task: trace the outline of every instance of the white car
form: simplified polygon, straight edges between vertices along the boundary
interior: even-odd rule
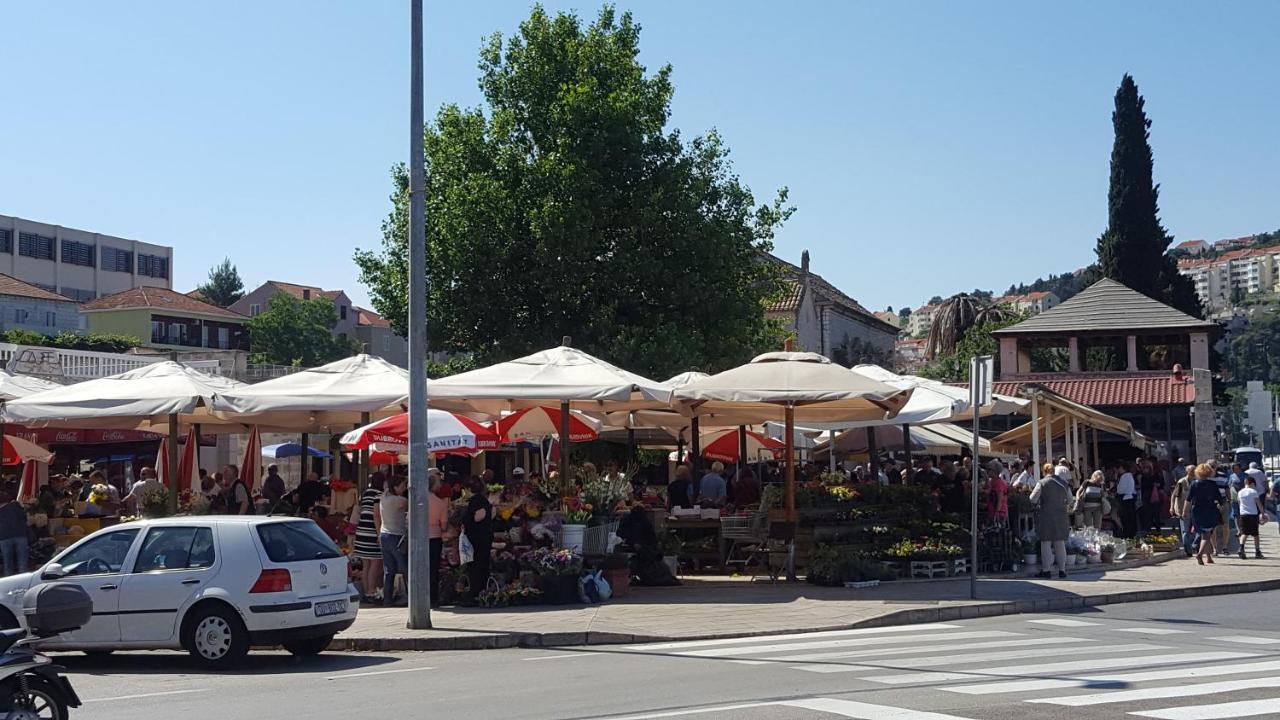
[[[242,659],[251,646],[280,646],[297,655],[314,655],[324,650],[335,635],[355,621],[360,595],[348,581],[347,560],[314,522],[305,519],[246,516],[198,516],[143,520],[102,529],[72,545],[39,570],[0,579],[0,627],[23,627],[22,598],[28,588],[50,580],[81,585],[94,600],[93,618],[84,628],[38,643],[42,649],[72,649],[103,654],[118,649],[184,649],[207,666],[228,667]]]

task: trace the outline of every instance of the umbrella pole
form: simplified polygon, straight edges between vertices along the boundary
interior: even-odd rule
[[[879,478],[878,450],[876,446],[875,428],[869,426],[866,429],[866,441],[868,453],[868,463],[867,465],[869,481],[878,484]]]
[[[366,443],[366,446],[358,450],[357,459],[358,498],[362,497],[368,486],[369,480],[369,451]],[[370,422],[370,413],[364,411],[361,415],[361,423],[358,427],[362,427],[366,425]]]
[[[700,489],[701,467],[700,418],[696,416],[691,418],[691,466],[693,479],[694,491]]]
[[[300,438],[300,452],[299,456],[300,462],[300,469],[299,484],[306,481],[309,471],[310,460],[309,453],[309,440],[310,438],[308,433],[301,433]]]
[[[562,477],[566,477],[569,470],[567,461],[568,455],[568,447],[570,435],[570,406],[568,400],[561,401],[560,414],[560,433],[558,453],[559,472],[561,473]]]
[[[168,416],[168,435],[167,458],[168,470],[165,478],[169,486],[169,508],[172,514],[176,514],[178,510],[178,487],[177,476],[179,461],[178,440],[179,428],[178,415],[175,413]]]
[[[636,450],[634,429],[631,427],[627,427],[627,460],[628,464],[634,463]]]
[[[739,473],[748,466],[747,454],[747,435],[746,426],[740,425],[738,428]]]
[[[912,452],[910,432],[910,428],[909,424],[903,424],[902,429],[903,443],[905,455],[905,467],[902,475],[905,485],[905,480],[911,472],[913,468]]]

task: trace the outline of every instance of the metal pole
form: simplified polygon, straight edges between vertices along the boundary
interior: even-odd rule
[[[1038,395],[1033,395],[1031,399],[1031,432],[1032,460],[1033,467],[1031,473],[1034,480],[1038,481],[1042,474],[1040,469],[1041,461],[1039,435],[1039,408]]]
[[[837,434],[835,430],[828,430],[828,437],[829,461],[829,472],[833,473],[837,472],[836,450],[836,442]]]
[[[409,604],[408,628],[425,629],[431,627],[430,551],[426,530],[428,523],[428,480],[429,444],[426,409],[428,397],[426,366],[427,362],[427,271],[428,255],[426,246],[424,189],[425,183],[423,69],[423,0],[411,0],[411,42],[409,184],[410,213],[409,220],[409,354],[410,386],[409,409],[409,528],[418,530],[409,533],[409,571],[406,578]]]
[[[986,364],[975,360],[971,366],[971,374],[977,376],[971,378],[972,437],[971,476],[970,498],[971,502],[971,546],[969,574],[971,599],[977,599],[978,543],[978,515],[979,475],[980,471],[979,450],[980,442],[979,427],[980,411],[985,399],[982,390],[986,385]]]

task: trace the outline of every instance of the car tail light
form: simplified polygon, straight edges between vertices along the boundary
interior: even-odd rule
[[[270,593],[291,591],[291,573],[286,569],[264,569],[250,590],[249,593]]]

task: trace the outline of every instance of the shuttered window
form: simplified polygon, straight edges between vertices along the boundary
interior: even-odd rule
[[[19,255],[40,259],[54,260],[55,242],[54,238],[40,235],[33,233],[21,232],[19,236]]]
[[[65,264],[70,264],[90,267],[94,267],[94,246],[90,244],[68,240],[61,240],[61,262]]]

